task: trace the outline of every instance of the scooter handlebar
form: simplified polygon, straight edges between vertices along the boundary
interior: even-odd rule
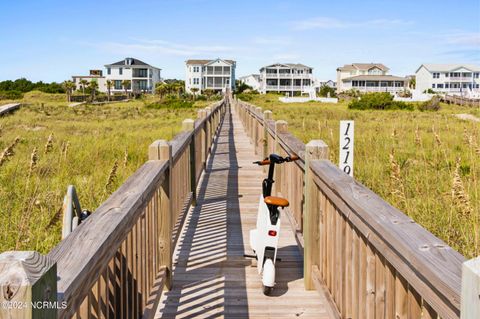
[[[293,156],[289,156],[282,159],[280,157],[280,162],[277,163],[279,164],[282,162],[289,162],[294,161],[299,159],[300,158],[296,155],[291,155]],[[264,165],[268,165],[271,163],[270,159],[267,158],[261,161],[256,161],[252,163],[255,164],[262,166]]]
[[[293,155],[286,158],[287,163],[288,162],[295,161],[299,159],[300,159],[297,155]]]
[[[261,166],[264,165],[268,165],[270,164],[270,160],[268,159],[263,159],[265,160],[253,162],[253,164],[256,164]]]

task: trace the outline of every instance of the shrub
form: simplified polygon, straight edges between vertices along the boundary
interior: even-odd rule
[[[250,101],[254,98],[250,95],[252,94],[245,93],[241,93],[237,95],[237,98],[244,101]]]
[[[22,99],[23,97],[23,93],[19,91],[15,90],[10,90],[12,91],[0,91],[0,100],[11,100]]]
[[[330,93],[330,97],[336,97],[336,90],[333,88],[329,86],[325,85],[324,84],[321,88],[320,86],[319,95],[322,97],[327,97]]]
[[[431,94],[435,94],[438,92],[436,92],[430,88],[425,90],[424,89],[423,93]]]
[[[146,107],[148,108],[159,109],[166,108],[175,109],[192,108],[194,103],[194,102],[188,100],[184,100],[172,98],[168,98],[161,101],[155,103],[147,104]]]
[[[366,93],[359,99],[352,100],[349,104],[348,108],[352,109],[367,110],[371,109],[378,110],[395,110],[400,109],[413,110],[413,105],[398,101],[393,101],[393,97],[390,93],[384,92]]]
[[[436,111],[440,110],[440,99],[438,96],[434,96],[428,101],[426,101],[422,103],[418,106],[418,109],[421,111]]]

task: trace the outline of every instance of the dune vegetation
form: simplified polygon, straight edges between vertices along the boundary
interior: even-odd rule
[[[471,121],[462,121],[453,115],[460,113],[478,114],[478,109],[442,104],[440,110],[435,112],[423,112],[418,110],[418,105],[414,105],[413,110],[355,110],[349,109],[346,102],[331,104],[315,102],[284,104],[278,101],[278,95],[260,95],[250,94],[247,99],[251,103],[273,112],[273,118],[287,121],[290,132],[306,143],[313,139],[323,139],[330,147],[330,160],[334,163],[338,163],[339,141],[339,120],[355,120],[354,175],[356,179],[374,191],[387,201],[407,214],[417,222],[469,258],[480,255],[480,123]]]
[[[148,145],[156,139],[170,139],[180,130],[183,119],[196,117],[196,107],[203,107],[212,102],[204,101],[196,102],[192,108],[146,108],[156,99],[152,96],[144,100],[98,105],[84,105],[69,107],[64,94],[48,94],[36,91],[26,93],[21,101],[23,106],[14,113],[0,118],[0,251],[11,250],[35,250],[46,253],[61,239],[62,202],[69,184],[76,186],[82,208],[93,211],[129,176],[147,160]],[[0,101],[1,105],[12,101]]]

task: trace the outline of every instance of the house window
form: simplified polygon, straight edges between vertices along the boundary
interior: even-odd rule
[[[474,78],[479,78],[480,73],[476,72],[475,74],[474,72]]]
[[[443,84],[437,84],[437,88],[443,88]]]
[[[107,68],[107,74],[110,75],[111,73],[111,68]]]
[[[433,73],[433,78],[439,78],[440,74],[441,73]]]
[[[119,68],[119,75],[122,75],[123,73],[123,68]]]
[[[148,89],[148,84],[147,80],[141,80],[139,81],[138,82],[138,89],[143,91]]]
[[[445,73],[445,77],[449,77],[449,73],[447,73],[449,72]]]
[[[435,88],[435,84],[432,84],[432,88]]]
[[[449,88],[449,84],[447,83],[445,83],[445,88],[449,89],[447,88]]]
[[[195,84],[199,84],[199,78],[193,78],[193,82],[194,86]]]
[[[114,83],[114,89],[117,90],[121,90],[122,88],[122,81],[120,80],[115,80]]]
[[[200,71],[200,67],[198,66],[194,66],[193,68],[193,72],[199,72]]]
[[[480,88],[480,84],[476,84],[476,87],[477,89]]]

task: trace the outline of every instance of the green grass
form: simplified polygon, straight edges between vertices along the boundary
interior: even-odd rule
[[[61,210],[64,196],[68,185],[73,184],[77,189],[82,207],[93,211],[120,185],[147,160],[148,145],[156,139],[171,139],[181,128],[181,122],[187,118],[196,118],[197,108],[212,103],[203,101],[193,108],[172,110],[166,109],[147,109],[144,104],[152,102],[154,98],[149,98],[145,101],[140,100],[102,105],[84,105],[73,108],[67,106],[64,95],[54,95],[37,92],[29,92],[21,102],[25,104],[21,109],[10,115],[0,118],[0,154],[17,136],[21,139],[14,149],[14,153],[0,168],[0,251],[11,250],[36,250],[43,253],[47,252],[60,240],[62,217]],[[29,172],[32,150],[37,147],[38,161],[30,176]],[[106,188],[105,186],[115,162],[119,164],[113,184]],[[50,135],[53,134],[52,149],[45,153],[45,146]],[[1,106],[10,101],[0,101]],[[68,147],[65,154],[65,146],[68,142]]]
[[[453,115],[459,113],[479,114],[477,109],[443,104],[439,112],[400,111],[349,110],[346,103],[332,104],[315,102],[284,104],[278,101],[278,95],[252,95],[251,103],[273,112],[273,118],[277,120],[282,119],[288,122],[290,132],[306,143],[313,139],[322,139],[329,145],[331,162],[338,163],[339,120],[355,120],[355,143],[354,172],[355,178],[411,217],[417,222],[436,235],[467,257],[473,257],[480,254],[479,230],[480,220],[480,127],[478,123],[459,120]],[[464,189],[469,198],[469,211],[457,196],[452,196],[453,182],[457,158],[460,158],[459,172]],[[420,144],[416,142],[417,126]],[[393,162],[389,159],[393,153]]]

